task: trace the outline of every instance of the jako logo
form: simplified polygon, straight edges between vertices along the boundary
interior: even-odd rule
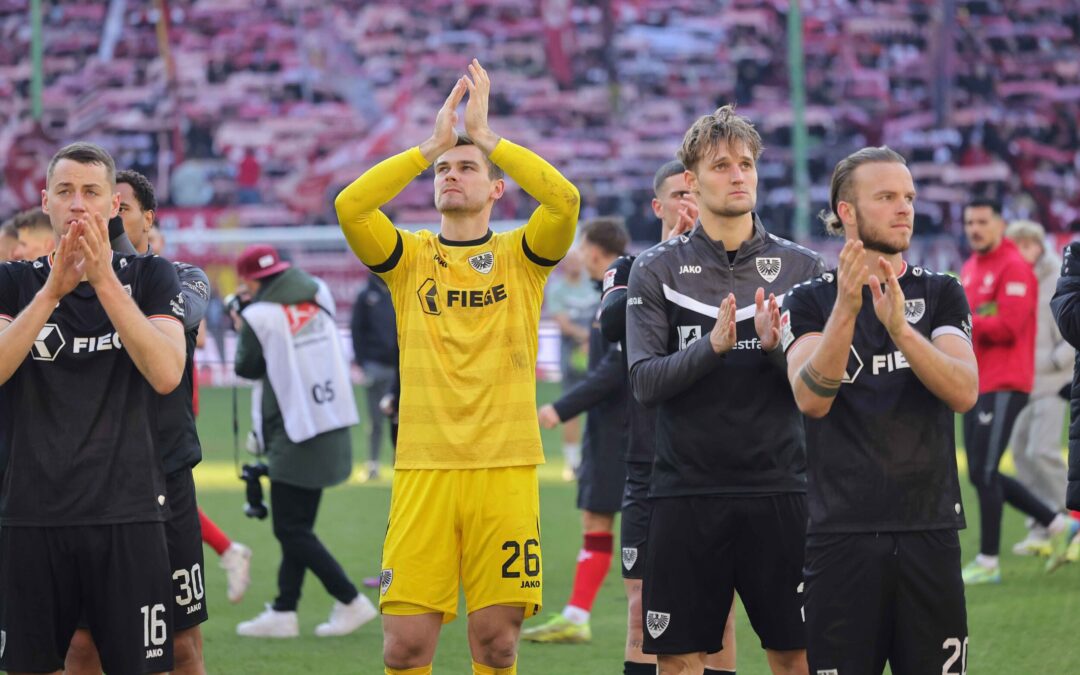
[[[695,265],[681,265],[679,270],[679,274],[700,274],[702,270],[701,266]]]

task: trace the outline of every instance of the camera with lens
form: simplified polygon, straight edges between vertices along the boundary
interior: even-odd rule
[[[226,310],[229,313],[234,312],[238,314],[251,302],[250,298],[245,297],[238,293],[233,293],[226,296],[223,300]]]
[[[255,464],[244,464],[241,468],[241,479],[246,483],[246,502],[244,506],[244,512],[247,517],[260,519],[265,519],[268,514],[268,509],[264,501],[263,491],[260,479],[268,474],[268,466],[260,462]]]

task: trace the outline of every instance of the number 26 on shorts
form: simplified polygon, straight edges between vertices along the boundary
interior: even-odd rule
[[[526,577],[537,577],[541,570],[540,547],[538,539],[529,539],[524,541],[523,545],[516,541],[511,540],[504,542],[501,548],[509,554],[502,566],[502,578],[515,579],[522,577],[522,571]]]

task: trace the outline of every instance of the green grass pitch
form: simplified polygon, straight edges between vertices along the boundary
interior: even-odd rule
[[[314,626],[325,619],[333,602],[313,575],[307,576],[299,610],[302,637],[286,641],[236,637],[235,625],[258,614],[274,596],[279,550],[268,521],[249,520],[242,515],[243,490],[233,471],[230,390],[203,389],[199,425],[206,461],[196,469],[200,505],[230,536],[253,547],[252,585],[242,603],[230,606],[225,598],[224,573],[218,568],[216,555],[207,547],[206,587],[211,619],[203,625],[207,672],[233,675],[278,673],[381,674],[381,629],[376,621],[345,638],[315,638]],[[1042,573],[1042,562],[1010,555],[1011,545],[1023,536],[1021,517],[1007,507],[1002,543],[1004,584],[967,590],[970,633],[968,672],[989,675],[1043,674],[1055,675],[1080,672],[1080,640],[1076,623],[1080,615],[1080,565],[1067,566],[1048,578]],[[317,526],[318,533],[358,585],[362,577],[377,575],[390,495],[389,482],[384,475],[382,482],[360,485],[357,481],[325,492]],[[593,644],[581,646],[521,644],[518,672],[527,675],[581,675],[621,673],[626,609],[617,557],[597,599],[592,618]],[[574,507],[574,486],[558,480],[561,458],[557,433],[545,432],[544,442],[550,463],[541,470],[541,498],[546,612],[560,610],[569,595],[576,555],[581,543],[580,518]],[[443,629],[435,661],[436,674],[471,673],[463,615]],[[741,675],[763,675],[769,672],[760,646],[744,615],[740,612],[737,637],[738,671]],[[965,562],[976,553],[976,504],[974,494],[962,476],[969,528],[961,533]],[[358,427],[353,448],[358,476],[366,453],[366,440]],[[541,384],[538,393],[542,403],[557,395],[557,386]],[[247,430],[247,392],[240,391],[241,428]],[[378,591],[364,590],[374,601]]]

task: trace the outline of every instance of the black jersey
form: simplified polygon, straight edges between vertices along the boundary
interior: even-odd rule
[[[843,383],[829,413],[820,419],[806,419],[809,523],[809,533],[883,532],[965,527],[958,481],[953,411],[922,384],[875,315],[870,289],[865,287]],[[970,341],[971,317],[964,291],[956,278],[905,265],[898,280],[905,297],[905,316],[915,329],[929,340],[951,333]],[[805,336],[822,333],[837,297],[835,270],[790,290],[786,298],[781,319],[785,351]]]
[[[158,395],[134,365],[90,283],[83,282],[61,300],[40,332],[25,359],[6,384],[14,421],[2,503],[3,525],[52,526],[92,525],[164,520],[168,514],[161,458],[156,446]],[[158,257],[143,258],[114,255],[113,266],[119,281],[150,320],[181,321],[184,311],[179,281],[171,264]],[[31,262],[12,262],[0,266],[0,315],[10,320],[28,305],[46,282],[49,272],[48,257]]]
[[[12,427],[11,412],[8,401],[7,390],[5,386],[0,385],[0,472],[3,471],[7,464],[9,454],[10,442],[10,434]]]
[[[626,338],[626,298],[630,274],[635,256],[621,256],[611,263],[604,276],[600,316],[601,328],[604,338],[611,342],[618,342],[620,346],[625,368],[627,351]],[[645,462],[651,466],[655,455],[656,409],[646,407],[632,395],[627,397],[628,438],[625,457],[627,462]]]
[[[802,420],[794,400],[779,353],[765,354],[754,328],[755,290],[760,287],[781,299],[789,287],[818,275],[824,267],[819,255],[793,243],[769,234],[755,217],[753,237],[742,243],[732,260],[721,242],[713,241],[700,226],[689,235],[672,239],[638,256],[631,272],[626,305],[628,356],[633,394],[646,406],[656,406],[656,454],[650,492],[655,497],[700,494],[761,494],[805,491],[805,458]],[[713,351],[708,336],[716,321],[720,303],[729,292],[736,296],[737,345],[721,356]]]
[[[209,300],[209,282],[204,272],[197,267],[185,263],[173,262],[181,284],[181,292],[184,299],[184,319],[186,355],[185,369],[180,385],[171,393],[161,397],[159,411],[159,448],[162,454],[165,473],[170,474],[180,469],[193,467],[201,461],[202,456],[200,440],[197,431],[193,405],[194,385],[194,356],[199,327]]]

